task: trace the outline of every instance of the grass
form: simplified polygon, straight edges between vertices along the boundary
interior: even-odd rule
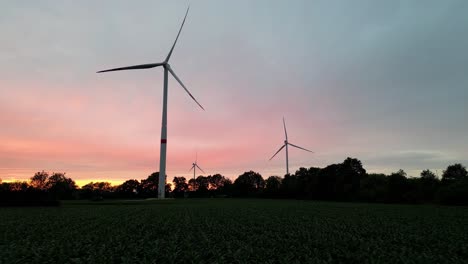
[[[465,263],[468,258],[468,207],[459,207],[340,203],[286,200],[201,199],[161,200],[141,201],[65,202],[59,208],[0,208],[0,263],[308,263]]]

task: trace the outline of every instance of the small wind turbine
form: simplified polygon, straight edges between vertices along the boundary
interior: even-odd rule
[[[192,166],[190,170],[189,171],[193,170],[194,175],[193,179],[195,180],[196,174],[196,168],[200,169],[204,174],[205,172],[198,166],[197,161],[197,156],[196,154],[196,159],[194,163],[192,163]]]
[[[288,150],[288,145],[313,153],[313,151],[311,151],[293,144],[288,142],[288,138],[286,129],[284,117],[283,116],[283,121],[285,136],[284,145],[280,147],[280,148],[270,159],[270,160],[274,158],[283,148],[286,148],[286,173],[289,174],[289,169]]]
[[[158,198],[164,198],[165,196],[166,169],[167,129],[167,103],[168,81],[168,72],[172,74],[172,75],[176,80],[185,90],[194,101],[204,110],[204,109],[201,105],[193,96],[178,77],[172,69],[169,63],[169,61],[186,19],[190,7],[188,7],[184,18],[176,38],[166,58],[163,62],[146,64],[137,65],[125,67],[111,69],[100,71],[98,73],[124,70],[145,69],[157,67],[162,66],[164,69],[164,80],[163,99],[162,122],[161,133],[160,162],[159,179],[158,194]]]

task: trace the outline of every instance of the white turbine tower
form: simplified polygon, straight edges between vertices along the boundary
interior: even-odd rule
[[[194,175],[193,177],[194,181],[196,177],[196,168],[200,169],[204,174],[206,172],[202,171],[204,170],[200,168],[197,163],[197,156],[196,154],[196,159],[194,163],[192,163],[192,166],[190,170],[189,171],[193,170]]]
[[[127,70],[132,70],[145,69],[157,67],[162,66],[164,69],[164,79],[163,100],[162,121],[161,134],[160,157],[159,182],[158,191],[158,198],[164,198],[165,196],[166,169],[167,129],[167,103],[168,81],[168,72],[172,74],[172,75],[177,81],[185,90],[194,101],[204,110],[204,109],[201,105],[193,96],[178,77],[170,66],[169,61],[182,29],[186,19],[189,9],[188,7],[184,18],[176,38],[166,58],[163,62],[146,64],[137,65],[125,67],[116,68],[100,71],[98,73],[114,71]]]
[[[270,159],[270,160],[274,158],[283,148],[286,148],[286,173],[289,174],[289,168],[288,149],[288,145],[313,153],[313,151],[311,151],[293,144],[288,142],[288,138],[286,128],[285,121],[283,117],[283,121],[285,136],[284,145],[280,147],[280,148]]]

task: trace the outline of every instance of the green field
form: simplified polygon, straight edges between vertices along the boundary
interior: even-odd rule
[[[66,202],[59,208],[0,208],[0,263],[260,263],[460,263],[468,261],[468,207],[458,207],[340,203],[286,200],[187,199],[158,201]]]

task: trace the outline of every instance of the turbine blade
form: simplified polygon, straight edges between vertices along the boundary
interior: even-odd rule
[[[269,160],[273,159],[275,155],[276,156],[286,145],[283,145]]]
[[[169,65],[168,65],[167,69],[185,90],[194,101],[204,110],[205,110],[201,104],[197,101],[185,86],[182,82],[177,76],[174,71],[173,71]]]
[[[294,147],[304,150],[309,152],[314,153],[314,152],[304,148],[298,146],[290,143],[288,141],[288,144]]]
[[[193,170],[195,166],[192,166],[189,170],[189,172]]]
[[[189,11],[190,6],[188,6],[186,13],[180,28],[174,43],[171,49],[166,58],[165,62],[168,62],[171,56],[175,46],[180,34],[185,22],[187,16]]]
[[[286,129],[285,120],[283,116],[283,122],[285,134],[286,141],[288,137],[287,138],[287,133]]]
[[[100,73],[114,71],[128,70],[141,69],[145,69],[152,68],[164,65],[164,63],[152,63],[150,64],[144,64],[131,66],[116,68],[105,70],[99,71],[96,73]]]
[[[199,169],[205,174],[206,173],[202,170],[204,169],[201,169],[196,163],[196,167]]]

